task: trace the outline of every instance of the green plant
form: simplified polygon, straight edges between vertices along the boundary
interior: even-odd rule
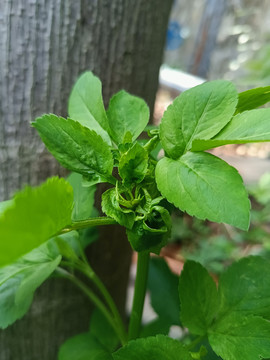
[[[250,257],[233,264],[220,278],[218,287],[204,268],[198,262],[188,261],[179,279],[169,271],[168,265],[158,259],[151,260],[149,286],[152,304],[158,316],[152,323],[142,326],[141,321],[147,282],[150,252],[158,254],[169,238],[171,227],[171,204],[197,218],[227,223],[244,230],[249,228],[250,204],[241,178],[236,170],[220,159],[203,151],[223,144],[270,141],[270,109],[254,109],[270,100],[268,92],[261,88],[238,94],[230,82],[220,80],[206,83],[185,92],[173,102],[164,115],[160,127],[149,131],[147,141],[142,143],[136,140],[149,122],[149,110],[144,101],[123,91],[113,96],[106,112],[102,100],[100,81],[90,72],[82,75],[73,88],[69,102],[69,119],[46,114],[32,122],[48,149],[61,164],[74,172],[66,181],[55,176],[37,188],[27,187],[15,195],[14,199],[1,204],[0,233],[0,326],[4,328],[23,316],[30,306],[35,289],[51,274],[69,279],[88,296],[97,309],[91,318],[89,331],[67,341],[60,349],[59,360],[108,359],[171,359],[199,359],[205,357],[217,358],[211,349],[225,360],[251,360],[270,357],[270,274],[268,262],[260,257]],[[111,296],[90,265],[83,249],[90,242],[83,229],[117,223],[126,228],[127,236],[132,248],[138,252],[137,272],[132,310],[127,331]],[[106,181],[111,187],[102,194],[102,208],[106,216],[92,217],[94,185]],[[191,334],[178,341],[166,335],[172,325],[188,328]],[[166,155],[157,161],[154,152],[161,142]],[[91,282],[98,291],[93,291],[87,281]],[[77,273],[82,273],[84,277],[77,277]]]

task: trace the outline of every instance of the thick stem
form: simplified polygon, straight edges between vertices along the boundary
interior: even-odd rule
[[[146,291],[148,275],[149,261],[150,254],[147,252],[138,252],[137,268],[137,272],[136,276],[133,303],[130,321],[129,327],[128,338],[129,340],[136,339],[139,335],[141,327],[141,322],[143,310]]]

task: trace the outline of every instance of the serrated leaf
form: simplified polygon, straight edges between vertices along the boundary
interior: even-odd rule
[[[123,143],[124,138],[127,132],[131,133],[133,141],[139,136],[146,126],[149,120],[149,109],[147,105],[144,100],[138,97],[131,95],[123,90],[122,90],[111,98],[107,112],[107,114],[110,130],[110,134],[115,143],[119,144]]]
[[[119,204],[117,197],[117,192],[116,188],[112,188],[105,191],[102,195],[102,210],[107,216],[111,217],[116,220],[119,224],[129,229],[131,229],[134,223],[135,219],[135,214],[133,210],[131,209],[122,208]]]
[[[62,165],[70,170],[77,172],[87,177],[89,177],[97,183],[100,182],[112,181],[113,158],[109,147],[99,135],[94,131],[90,130],[86,127],[82,126],[79,122],[70,119],[66,119],[52,115],[45,115],[37,119],[33,124],[48,149],[59,162]]]
[[[50,250],[50,244],[46,243],[31,252],[10,265],[0,268],[0,327],[5,328],[19,319],[27,312],[32,302],[35,290],[49,277],[61,261],[61,256],[57,252],[55,253]]]
[[[224,222],[244,230],[247,230],[249,226],[249,216],[250,205],[246,191],[244,187],[242,179],[236,169],[235,169],[222,160],[208,153],[199,152],[195,153],[188,152],[179,159],[175,160],[165,157],[158,162],[156,169],[156,181],[161,194],[182,211],[185,211],[192,216],[196,216],[200,219],[206,219],[216,222]]]
[[[88,332],[87,333],[83,333],[75,336],[67,340],[60,348],[58,355],[58,360],[113,360],[112,356],[108,352],[100,343],[100,342]]]
[[[236,114],[248,110],[254,109],[259,107],[265,104],[270,101],[270,86],[265,86],[267,87],[261,87],[249,90],[239,93],[238,102],[236,109]]]
[[[74,86],[70,95],[68,106],[68,110],[69,116],[79,122],[84,126],[94,131],[102,137],[104,141],[110,144],[111,142],[107,132],[108,130],[108,122],[106,114],[104,107],[102,96],[102,85],[99,79],[91,72],[86,72],[79,77]]]
[[[131,341],[125,346],[116,352],[112,354],[114,360],[179,360],[193,360],[187,349],[178,341],[163,335],[158,335],[154,337],[143,338]]]
[[[219,282],[220,311],[219,309],[220,316],[228,311],[237,314],[246,315],[250,314],[263,316],[270,320],[270,278],[269,261],[257,256],[249,256],[251,257],[244,258],[230,266],[222,275]]]
[[[163,116],[160,127],[160,134],[161,142],[166,153],[171,158],[176,159],[186,152],[191,149],[192,143],[196,139],[202,139],[206,140],[211,138],[219,132],[230,120],[234,113],[238,98],[236,90],[233,84],[227,81],[221,80],[208,82],[193,88],[184,92],[174,100],[173,104],[169,106]]]
[[[259,317],[251,316],[245,318],[236,314],[230,314],[219,321],[215,327],[209,331],[209,341],[214,351],[225,360],[258,360],[268,358],[270,357],[270,323],[269,321]]]
[[[228,144],[242,144],[256,142],[263,142],[270,141],[270,109],[258,109],[244,112],[233,117],[231,121],[227,125],[218,135],[209,140],[194,140],[192,147],[192,151],[199,151],[216,147]]]
[[[184,326],[189,328],[192,333],[198,335],[205,335],[213,321],[218,307],[218,295],[216,285],[211,277],[203,266],[193,261],[187,261],[185,264],[179,280],[179,294],[181,306],[181,319]]]
[[[148,284],[148,288],[150,292],[151,305],[162,321],[163,320],[168,326],[175,325],[180,325],[180,306],[179,297],[177,289],[179,280],[178,276],[172,273],[167,264],[163,259],[157,258],[151,258],[150,261],[149,267]],[[166,298],[166,301],[163,299]]]
[[[23,190],[15,195],[12,206],[7,208],[0,218],[0,266],[10,263],[19,257],[37,247],[54,235],[67,225],[71,224],[71,217],[73,202],[73,194],[72,187],[63,179],[56,177],[49,179],[40,186],[35,188],[27,187]]]
[[[119,341],[114,329],[113,329],[111,325],[101,312],[99,310],[95,309],[92,314],[91,316],[90,325],[90,334],[94,337],[110,352],[114,351],[119,343]]]
[[[133,184],[137,184],[141,182],[144,178],[147,172],[148,164],[148,156],[147,152],[140,144],[136,142],[130,149],[121,156],[119,163],[119,174],[127,186]]]

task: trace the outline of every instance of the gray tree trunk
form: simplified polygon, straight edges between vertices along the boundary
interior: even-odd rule
[[[36,185],[52,174],[65,173],[46,151],[35,131],[30,127],[29,122],[42,113],[51,112],[65,116],[66,112],[68,95],[75,80],[82,71],[90,69],[101,78],[104,85],[103,90],[106,103],[112,94],[122,88],[144,98],[152,110],[158,82],[158,72],[161,61],[171,0],[7,0],[1,0],[0,11],[0,201],[8,198],[25,184]],[[0,333],[0,360],[55,360],[58,346],[68,337],[88,328],[89,317],[89,304],[70,284],[53,278],[43,285],[38,292],[28,315]],[[122,234],[113,227],[105,232],[109,235],[91,251],[90,257],[101,257],[101,261],[96,261],[102,270],[101,274],[117,298],[117,304],[123,308],[130,255],[130,249]]]

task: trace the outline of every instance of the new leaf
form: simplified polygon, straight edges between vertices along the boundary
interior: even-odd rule
[[[70,224],[73,204],[73,194],[72,187],[63,179],[54,177],[47,180],[47,182],[36,188],[27,187],[23,190],[16,194],[11,207],[7,208],[0,218],[0,266],[10,263],[19,257],[37,247],[61,230],[65,226]]]
[[[93,183],[104,182],[113,182],[112,178],[113,158],[108,144],[95,132],[83,126],[78,122],[53,115],[45,115],[36,120],[33,125],[38,131],[41,138],[48,149],[53,155],[62,165],[70,170],[77,172],[92,180]]]

